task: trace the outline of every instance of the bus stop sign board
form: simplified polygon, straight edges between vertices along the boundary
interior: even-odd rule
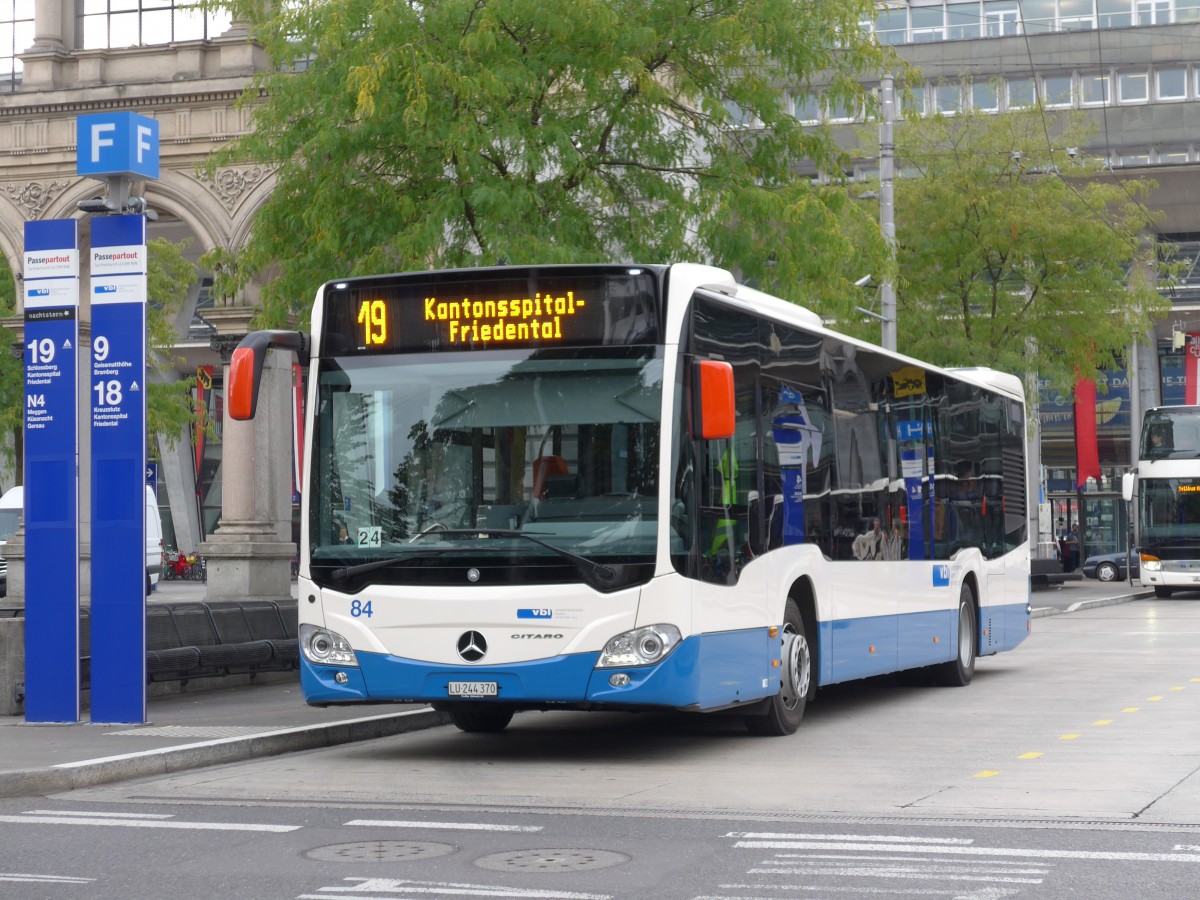
[[[25,222],[24,240],[25,489],[26,667],[25,717],[27,722],[77,722],[80,708],[78,469],[78,382],[77,373],[79,269],[77,221],[68,219]]]
[[[91,718],[93,722],[140,723],[146,718],[146,543],[145,532],[146,438],[146,320],[147,274],[146,219],[141,215],[99,217],[92,220],[91,279],[92,325],[91,388],[91,479],[93,560],[102,560],[104,565],[92,567]]]

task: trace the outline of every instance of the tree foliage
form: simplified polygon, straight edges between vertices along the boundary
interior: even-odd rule
[[[177,359],[171,355],[178,338],[175,323],[196,277],[195,266],[183,256],[186,245],[173,243],[165,239],[155,238],[148,241],[147,365],[158,373],[160,380],[149,380],[147,399],[147,429],[150,436],[151,456],[155,453],[154,435],[161,434],[172,445],[194,419],[191,391],[191,378],[179,379],[176,374]]]
[[[874,9],[871,0],[575,0],[341,0],[296,4],[248,0],[214,0],[248,25],[272,64],[243,97],[253,111],[253,131],[210,160],[211,168],[248,159],[275,167],[277,183],[245,248],[216,250],[206,260],[218,274],[217,290],[228,294],[252,277],[265,279],[262,322],[273,324],[305,311],[317,286],[331,277],[461,265],[610,261],[644,262],[704,261],[735,268],[767,289],[808,302],[845,289],[846,259],[860,252],[841,231],[843,220],[863,215],[838,191],[822,190],[793,175],[799,160],[812,160],[825,171],[841,171],[841,156],[828,131],[801,129],[787,100],[808,93],[819,76],[824,96],[848,107],[872,102],[859,80],[878,72],[883,50],[863,36],[858,23]]]
[[[23,362],[14,358],[8,347],[15,341],[15,336],[0,329],[0,454],[8,465],[13,468],[16,482],[20,484],[23,480],[21,451],[25,409]],[[0,253],[0,318],[10,318],[16,314],[16,300],[14,276],[7,258]]]
[[[1063,388],[1079,377],[1095,378],[1165,311],[1166,305],[1153,284],[1161,268],[1153,241],[1154,217],[1141,200],[1154,185],[1145,180],[1114,176],[1077,151],[1069,155],[1065,149],[1085,146],[1087,134],[1078,120],[1062,119],[1034,109],[1001,115],[975,114],[910,121],[896,125],[897,164],[909,175],[896,181],[898,349],[908,354],[946,365],[985,365],[1016,373],[1034,371]]]

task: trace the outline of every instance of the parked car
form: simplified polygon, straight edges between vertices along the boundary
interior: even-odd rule
[[[1128,577],[1126,572],[1127,558],[1126,552],[1122,552],[1098,554],[1089,556],[1082,566],[1082,571],[1085,577],[1098,579],[1103,582],[1124,581]],[[1132,578],[1139,578],[1139,557],[1135,548],[1130,554]]]

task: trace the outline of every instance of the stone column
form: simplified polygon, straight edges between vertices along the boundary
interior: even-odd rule
[[[64,32],[64,24],[73,14],[73,7],[68,7],[68,0],[41,0],[34,5],[34,44],[29,48],[16,47],[18,53],[26,50],[49,51],[69,49],[66,46],[66,36]]]
[[[296,544],[279,537],[290,532],[291,500],[291,461],[290,354],[271,351],[264,366],[255,420],[243,422],[230,419],[226,403],[223,421],[221,479],[222,520],[218,528],[200,548],[208,565],[207,599],[286,599],[291,597],[290,561],[296,552]],[[225,378],[228,386],[229,358],[240,336],[221,335],[213,339],[213,347],[221,352]]]
[[[34,41],[31,47],[17,47],[16,51],[23,63],[22,91],[51,90],[62,86],[64,64],[69,60],[74,41],[75,21],[74,3],[70,0],[39,0],[34,5]]]

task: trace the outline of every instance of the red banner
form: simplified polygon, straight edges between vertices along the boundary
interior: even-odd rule
[[[1098,452],[1096,404],[1096,386],[1093,381],[1084,379],[1076,382],[1075,389],[1075,430],[1077,465],[1077,486],[1083,486],[1089,477],[1100,480],[1101,474]]]
[[[1200,405],[1200,333],[1188,333],[1185,348],[1184,358],[1185,364],[1185,405]]]

